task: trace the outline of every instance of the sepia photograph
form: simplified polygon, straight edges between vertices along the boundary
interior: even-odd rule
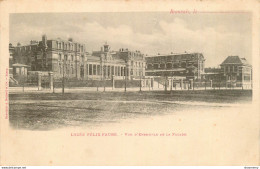
[[[3,56],[9,65],[3,66],[4,84],[3,88],[5,105],[1,120],[7,122],[5,126],[11,132],[5,132],[7,148],[1,150],[3,165],[148,165],[259,165],[259,109],[252,95],[260,95],[254,91],[260,84],[253,79],[259,75],[254,66],[259,66],[254,54],[254,12],[247,10],[215,10],[196,8],[176,8],[172,6],[165,6],[167,10],[141,11],[96,11],[52,12],[12,12],[8,14],[8,38],[5,42],[9,55]],[[107,4],[102,4],[103,9]]]
[[[50,130],[63,127],[74,126],[84,126],[88,127],[101,126],[114,122],[119,123],[136,118],[159,116],[166,118],[179,118],[180,111],[191,111],[203,109],[220,109],[250,103],[252,99],[252,90],[251,37],[251,13],[220,14],[202,13],[185,14],[170,12],[114,13],[62,13],[32,14],[10,14],[9,74],[10,124],[14,129],[43,130]]]

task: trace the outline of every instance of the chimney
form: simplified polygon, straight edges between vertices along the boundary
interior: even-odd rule
[[[69,38],[68,41],[73,42],[73,38]]]
[[[44,46],[47,46],[47,36],[46,35],[42,35],[42,42]]]
[[[17,46],[21,46],[20,41],[19,43],[18,41]]]

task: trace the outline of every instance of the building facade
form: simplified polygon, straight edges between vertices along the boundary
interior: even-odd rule
[[[13,76],[13,66],[12,66],[14,63],[13,57],[14,53],[14,48],[12,44],[10,42],[9,47],[9,76]]]
[[[222,73],[223,71],[223,76],[229,88],[234,86],[236,87],[251,88],[252,84],[252,67],[247,61],[245,58],[241,58],[238,56],[229,56],[220,64]]]
[[[148,57],[146,57],[146,68],[145,75],[148,76],[158,76],[177,77],[184,77],[187,79],[201,79],[202,75],[204,72],[204,66],[205,60],[203,54],[199,53],[185,53],[183,54],[179,54],[159,55]]]
[[[203,79],[205,79],[207,81],[222,82],[225,80],[224,78],[222,69],[219,67],[217,68],[205,68],[204,70]]]
[[[88,56],[86,68],[87,70],[87,78],[90,79],[102,80],[106,79],[110,79],[113,77],[117,79],[125,79],[125,78],[133,80],[133,79],[140,78],[140,76],[144,76],[145,68],[145,59],[143,54],[139,51],[130,51],[127,49],[119,49],[119,51],[111,51],[109,46],[107,43],[102,46],[100,51],[94,51],[93,50],[92,55]]]
[[[86,74],[86,70],[83,69],[86,67],[87,53],[85,50],[85,45],[80,43],[75,42],[70,38],[68,41],[59,39],[48,40],[46,35],[43,35],[41,41],[31,41],[29,45],[22,45],[19,43],[14,47],[12,57],[13,55],[13,63],[17,64],[17,63],[21,64],[28,65],[31,71],[49,71],[54,72],[55,77],[63,77],[63,75],[67,77],[84,78]],[[10,52],[10,45],[9,50]]]

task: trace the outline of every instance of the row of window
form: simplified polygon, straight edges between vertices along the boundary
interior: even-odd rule
[[[103,71],[103,75],[109,76],[113,75],[118,76],[125,76],[125,67],[115,66],[103,66],[103,70],[102,70],[101,69],[100,65],[91,64],[87,64],[87,68],[89,76],[90,75],[101,75],[101,71],[102,71]]]
[[[183,58],[184,57],[180,58],[182,56],[177,56],[179,55],[175,56],[162,56],[151,58],[150,60],[155,62],[162,61],[171,61],[175,60],[179,61],[188,60],[192,60],[196,57],[194,56],[190,56]]]
[[[75,70],[74,72],[74,69],[72,65],[71,66],[67,65],[65,66],[64,67],[64,74],[74,74]],[[63,67],[61,66],[59,66],[59,73],[62,74],[63,74]]]
[[[137,62],[131,61],[131,65],[134,67],[144,67],[145,65],[145,63],[141,62]]]
[[[109,76],[113,75],[118,76],[125,76],[125,67],[117,66],[103,66],[103,75]],[[91,64],[87,64],[86,67],[86,68],[88,71],[88,75],[101,75],[101,70],[102,72],[100,65]],[[65,66],[64,64],[64,73],[67,74],[73,74],[75,73],[75,69],[73,65],[66,64]],[[133,71],[133,69],[131,69],[130,72],[131,75],[139,76],[142,75],[142,71]],[[61,64],[59,64],[59,73],[62,74],[63,74],[63,65]]]
[[[76,51],[83,52],[83,45],[77,44],[66,44],[63,42],[57,42],[57,48],[60,49],[67,50]]]
[[[36,50],[37,48],[37,46],[35,45],[33,46],[25,46],[19,47],[15,47],[15,51],[17,52],[26,51]]]
[[[59,56],[58,60],[61,61],[64,59],[66,61],[70,60],[73,61],[74,61],[74,55],[68,55],[70,56],[66,55],[63,55],[63,57],[60,53]],[[84,55],[81,55],[80,60],[80,62],[84,62]]]
[[[141,57],[143,54],[140,53],[130,52],[129,51],[129,55],[132,56],[137,57]]]
[[[196,63],[194,64],[190,62],[186,63],[187,62],[182,62],[178,63],[174,62],[175,63],[168,63],[164,64],[166,63],[156,64],[158,63],[154,64],[147,64],[147,69],[163,69],[168,68],[166,69],[177,68],[186,68],[188,66],[193,66],[198,67],[198,64]]]
[[[239,73],[239,67],[234,65],[235,66],[224,66],[224,73],[229,73],[234,72],[235,73]]]
[[[237,80],[238,77],[236,76],[229,76],[231,75],[227,76],[227,80]],[[243,76],[243,80],[246,81],[250,81],[251,80],[251,76],[245,75],[247,76]],[[241,76],[240,79],[241,81]]]

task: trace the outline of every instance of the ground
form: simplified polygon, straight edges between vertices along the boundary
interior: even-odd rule
[[[43,130],[48,130],[71,126],[84,126],[93,128],[97,126],[104,125],[108,123],[119,123],[126,119],[137,119],[143,117],[150,117],[176,114],[178,112],[186,110],[188,111],[204,109],[218,109],[236,104],[250,102],[252,99],[252,92],[249,90],[221,90],[193,91],[174,91],[170,92],[158,91],[128,92],[95,92],[67,93],[63,94],[59,93],[23,93],[9,94],[9,98],[10,102],[9,107],[9,111],[10,125],[16,129]]]
[[[258,135],[259,117],[258,113],[259,107],[252,98],[252,92],[248,90],[221,90],[175,91],[165,93],[164,91],[126,92],[99,91],[99,92],[81,90],[76,92],[67,89],[65,94],[42,91],[21,92],[10,92],[9,100],[10,104],[10,129],[2,130],[3,134],[9,138],[4,140],[1,151],[4,155],[2,156],[7,165],[21,164],[26,165],[101,165],[162,165],[219,165],[223,166],[234,165],[251,166],[259,164],[259,140]],[[96,133],[115,133],[117,136],[92,136]],[[74,136],[78,134],[86,136]],[[166,134],[163,136],[157,135]]]

